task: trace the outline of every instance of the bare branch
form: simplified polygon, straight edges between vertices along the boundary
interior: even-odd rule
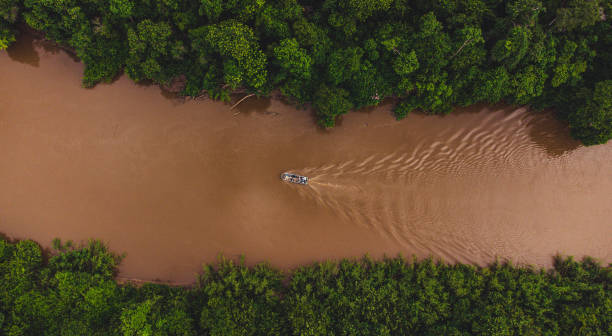
[[[467,40],[466,40],[460,48],[456,51],[454,55],[451,56],[451,58],[453,58],[458,54],[459,54],[464,47],[470,42],[474,39],[472,38]]]
[[[240,99],[238,102],[231,106],[230,110],[234,109],[237,106],[243,101],[246,99],[255,95],[253,92],[252,94],[250,94]]]

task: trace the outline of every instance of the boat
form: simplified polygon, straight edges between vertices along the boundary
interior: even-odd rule
[[[306,185],[308,184],[308,177],[286,172],[282,174],[281,175],[281,179],[284,181],[297,184]]]

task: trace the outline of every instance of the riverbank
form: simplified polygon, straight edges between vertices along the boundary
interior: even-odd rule
[[[69,246],[57,242],[45,259],[38,244],[27,240],[16,243],[0,240],[0,331],[4,334],[134,334],[146,332],[165,335],[327,335],[331,334],[388,335],[432,334],[507,335],[546,334],[562,335],[591,334],[602,335],[612,333],[612,266],[604,267],[589,257],[578,263],[571,258],[555,257],[554,269],[546,270],[495,263],[483,268],[460,264],[450,265],[427,260],[419,262],[396,258],[376,261],[368,258],[311,264],[284,273],[265,264],[247,268],[242,263],[224,259],[213,265],[206,265],[194,288],[172,287],[148,283],[118,285],[114,278],[119,259],[102,244],[93,241],[83,246]]]
[[[550,268],[554,254],[594,257],[612,263],[612,236],[610,199],[612,156],[611,144],[585,148],[569,137],[567,127],[548,114],[507,106],[477,106],[442,117],[414,114],[399,122],[390,117],[392,107],[387,105],[347,115],[340,126],[327,132],[314,125],[312,111],[295,109],[278,100],[249,99],[230,112],[230,105],[211,101],[186,101],[169,96],[157,87],[136,85],[124,77],[92,89],[82,89],[80,79],[84,66],[64,52],[38,41],[20,41],[7,53],[0,53],[3,78],[0,84],[0,153],[0,230],[15,238],[32,238],[46,245],[57,235],[80,242],[95,236],[130,256],[120,267],[122,277],[190,283],[202,262],[213,263],[218,252],[230,257],[248,255],[249,264],[267,260],[276,268],[289,269],[318,260],[403,254],[439,258],[452,262],[485,265],[495,258]],[[312,184],[303,188],[280,182],[279,173],[293,171],[311,177]]]
[[[208,4],[181,2],[154,7],[138,4],[116,6],[112,4],[94,4],[77,0],[65,6],[34,2],[9,1],[0,7],[0,50],[12,42],[15,26],[24,23],[45,34],[46,38],[72,48],[85,65],[82,82],[87,87],[115,80],[122,72],[137,83],[148,81],[176,86],[184,95],[197,96],[203,91],[215,99],[227,100],[233,89],[244,88],[250,93],[264,96],[277,89],[290,100],[301,104],[311,103],[320,126],[333,127],[340,116],[357,109],[375,106],[388,97],[400,100],[393,113],[399,120],[415,110],[442,115],[459,106],[469,106],[479,103],[508,103],[555,109],[559,117],[569,123],[572,136],[588,145],[602,144],[612,137],[612,105],[612,83],[609,66],[612,62],[609,15],[612,8],[607,1],[551,2],[544,6],[526,6],[522,1],[478,2],[466,7],[460,0],[443,5],[429,2],[409,4],[386,1],[367,6],[350,2],[300,1],[261,3],[246,6],[238,3]]]

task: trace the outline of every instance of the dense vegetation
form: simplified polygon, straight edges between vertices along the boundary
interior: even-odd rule
[[[93,241],[80,248],[56,241],[54,250],[46,253],[33,241],[10,242],[0,239],[0,334],[9,336],[24,335],[181,335],[402,335],[612,335],[612,267],[603,267],[588,258],[580,262],[567,258],[556,258],[554,270],[547,271],[496,263],[485,269],[463,264],[447,265],[429,260],[408,262],[399,257],[376,262],[366,258],[360,261],[327,262],[300,268],[286,275],[265,265],[250,268],[223,259],[215,266],[207,266],[194,287],[188,288],[151,284],[139,286],[117,284],[114,278],[120,258],[110,253],[101,243]]]
[[[588,145],[602,143],[612,137],[612,0],[250,0],[0,0],[0,50],[12,42],[15,24],[20,22],[45,33],[46,37],[74,49],[86,66],[83,81],[85,87],[111,80],[123,71],[135,81],[150,80],[163,84],[178,80],[184,83],[184,95],[197,95],[204,91],[215,99],[228,99],[230,91],[239,89],[265,96],[276,88],[296,103],[312,103],[323,126],[332,127],[338,116],[352,109],[375,105],[387,97],[397,97],[396,116],[402,118],[413,109],[438,114],[448,113],[453,106],[467,106],[478,102],[493,103],[529,104],[538,108],[554,107],[560,117],[569,122],[573,135]]]

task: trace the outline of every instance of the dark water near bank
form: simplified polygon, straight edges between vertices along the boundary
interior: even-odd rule
[[[124,277],[190,282],[202,263],[213,261],[219,252],[231,257],[246,253],[248,263],[266,260],[279,267],[290,267],[320,259],[360,256],[366,252],[375,257],[398,254],[441,257],[450,262],[488,263],[496,257],[548,267],[554,254],[590,255],[612,262],[612,144],[586,148],[569,138],[567,129],[548,114],[540,114],[521,108],[479,106],[460,110],[444,118],[413,115],[398,123],[390,115],[390,105],[346,115],[339,128],[327,132],[315,127],[310,111],[294,109],[277,100],[247,100],[234,111],[221,102],[180,100],[154,86],[133,85],[126,77],[91,90],[80,88],[82,65],[64,51],[26,37],[8,51],[0,52],[0,231],[14,238],[31,238],[47,244],[55,237],[80,241],[92,237],[107,241],[113,250],[128,253],[121,270]],[[310,176],[312,183],[306,187],[281,183],[279,173],[289,170]]]

